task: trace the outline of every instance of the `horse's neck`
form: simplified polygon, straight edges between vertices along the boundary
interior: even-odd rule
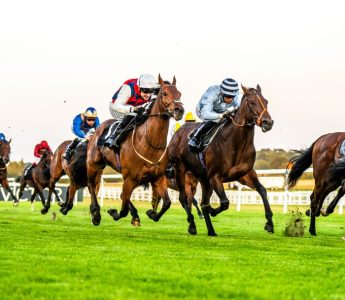
[[[169,120],[171,119],[160,114],[164,113],[160,111],[159,103],[157,100],[151,110],[150,115],[154,116],[149,117],[147,121],[146,122],[148,123],[143,125],[146,126],[146,134],[152,144],[162,146],[166,145],[168,132],[169,128]]]

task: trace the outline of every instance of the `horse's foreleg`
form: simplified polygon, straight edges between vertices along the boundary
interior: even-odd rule
[[[159,197],[163,199],[163,204],[161,210],[158,212],[154,210],[149,210],[147,211],[147,215],[156,222],[157,222],[170,207],[171,206],[171,202],[167,189],[168,185],[167,184],[167,180],[165,176],[162,176],[156,181],[152,183],[153,194],[155,195],[159,195]]]
[[[210,179],[211,187],[214,189],[220,200],[220,206],[216,208],[214,208],[210,207],[210,214],[213,218],[214,217],[223,211],[228,209],[229,207],[229,200],[226,195],[225,192],[223,185],[222,179],[218,176],[215,176]]]
[[[140,227],[140,220],[137,209],[136,208],[130,200],[129,202],[129,207],[130,213],[132,217],[132,219],[131,224],[136,227]]]
[[[55,184],[58,180],[59,179],[51,178],[49,182],[49,188],[47,200],[44,205],[43,201],[43,208],[41,209],[41,213],[44,214],[45,214],[49,211],[51,200],[52,193],[55,187]]]
[[[271,211],[270,205],[267,198],[267,192],[265,187],[259,182],[258,177],[255,171],[253,170],[252,170],[244,176],[239,179],[239,183],[246,185],[251,188],[256,190],[260,195],[262,199],[264,206],[265,212],[265,216],[267,221],[264,227],[265,230],[270,233],[274,233],[273,214],[272,209]]]
[[[12,191],[10,187],[9,186],[8,180],[6,179],[2,181],[2,185],[8,192],[11,196],[13,200],[13,204],[14,206],[18,206],[19,201]]]
[[[122,205],[120,213],[118,213],[116,209],[109,209],[108,212],[113,218],[116,221],[122,218],[127,216],[129,212],[129,204],[131,195],[135,187],[135,186],[134,182],[129,178],[125,178],[124,181],[122,189],[121,197],[122,201]]]
[[[210,216],[210,208],[211,210],[210,202],[210,198],[212,194],[213,191],[210,186],[209,182],[206,179],[205,182],[200,182],[202,189],[202,195],[201,206],[205,221],[207,228],[209,237],[210,236],[217,236],[213,227],[213,225]]]
[[[73,207],[73,202],[75,194],[77,190],[77,189],[76,185],[72,182],[70,182],[70,186],[68,188],[68,197],[66,198],[66,202],[62,207],[61,205],[60,211],[62,214],[67,215],[68,211],[70,211]]]
[[[60,206],[63,202],[60,197],[58,193],[55,188],[54,188],[53,192],[56,198],[58,205]],[[66,199],[68,199],[67,197]]]
[[[90,211],[93,225],[97,226],[100,224],[101,220],[100,207],[98,203],[97,196],[98,191],[100,184],[101,179],[102,171],[98,166],[92,165],[90,164],[87,169],[88,183],[88,187],[91,197]]]
[[[152,201],[151,199],[152,210],[155,212],[157,212],[158,206],[160,202],[161,198],[161,197],[153,188],[152,193]]]

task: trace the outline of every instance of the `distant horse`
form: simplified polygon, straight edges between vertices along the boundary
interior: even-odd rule
[[[6,189],[11,196],[14,202],[13,205],[17,206],[19,201],[13,193],[9,186],[9,184],[7,178],[7,169],[6,165],[9,163],[10,159],[11,146],[10,148],[11,139],[8,141],[3,141],[5,140],[0,141],[0,182],[2,186]]]
[[[68,164],[63,157],[67,147],[71,142],[70,140],[62,142],[55,152],[51,163],[50,172],[50,176],[49,189],[47,201],[45,205],[41,211],[42,214],[46,214],[50,208],[51,196],[53,191],[55,187],[56,182],[65,174],[67,174],[70,180],[70,184],[67,189],[66,198],[66,202],[60,204],[60,212],[65,215],[73,208],[73,201],[76,191],[80,188],[87,187],[86,166],[86,152],[87,142],[80,143],[76,149],[76,152]]]
[[[27,177],[24,175],[28,166],[24,169],[21,176],[16,179],[16,182],[20,182],[19,199],[22,197],[24,189],[28,185],[34,188],[33,192],[30,199],[32,205],[37,194],[39,195],[43,206],[45,205],[45,201],[43,193],[44,188],[49,187],[50,175],[50,165],[52,160],[53,154],[50,150],[45,150],[38,164],[35,166]],[[58,194],[55,189],[53,191],[58,201],[58,202],[62,202],[61,201]]]
[[[339,151],[341,145],[345,138],[345,132],[328,133],[320,137],[306,150],[302,151],[300,155],[294,157],[290,160],[289,165],[292,165],[287,180],[288,187],[290,188],[294,187],[305,170],[313,164],[313,175],[315,182],[315,186],[310,198],[311,201],[309,213],[311,217],[309,231],[311,235],[316,235],[316,219],[320,214],[327,215],[333,212],[335,207],[339,200],[345,193],[345,184],[343,180],[345,179],[345,164]],[[322,211],[322,206],[325,199],[328,194],[338,188],[340,185],[341,187],[338,191],[338,193],[325,212]]]
[[[169,157],[175,168],[177,184],[180,192],[179,199],[187,214],[189,225],[188,232],[195,235],[197,232],[193,216],[191,212],[191,203],[187,201],[185,189],[185,176],[186,172],[191,171],[195,177],[199,180],[202,188],[202,198],[201,205],[208,231],[208,236],[216,236],[211,220],[210,215],[214,217],[229,207],[229,201],[224,191],[223,182],[237,181],[254,189],[260,194],[265,208],[265,214],[267,221],[264,228],[269,232],[274,233],[274,227],[272,219],[273,214],[267,199],[267,193],[264,187],[259,181],[256,173],[253,168],[255,160],[256,153],[253,141],[255,125],[260,126],[263,132],[269,131],[273,127],[273,122],[267,110],[267,101],[262,95],[260,86],[258,84],[256,89],[242,87],[244,94],[239,108],[234,118],[228,114],[224,126],[214,138],[207,148],[201,154],[190,152],[188,145],[188,138],[191,133],[201,123],[186,123],[175,133],[169,145],[168,152]],[[220,200],[220,206],[216,208],[210,207],[210,197],[214,189]]]
[[[195,196],[197,188],[198,181],[191,172],[187,172],[186,175],[185,182],[186,196],[187,194],[188,203],[192,203],[196,209],[198,214],[200,218],[203,218],[203,215],[198,205],[198,203],[194,196]],[[153,194],[152,199],[152,206],[154,211],[157,211],[158,206],[161,199],[161,197],[157,194]],[[178,191],[178,189],[175,178],[171,179],[168,179],[168,188]]]
[[[167,181],[165,174],[168,162],[168,158],[166,154],[167,144],[167,138],[170,116],[179,121],[183,117],[184,110],[180,100],[181,94],[176,87],[176,80],[174,76],[172,84],[165,83],[159,75],[159,81],[161,88],[153,105],[146,121],[135,127],[122,144],[120,154],[116,154],[113,150],[107,147],[97,145],[100,138],[104,132],[116,120],[108,120],[102,123],[97,129],[88,146],[87,163],[88,186],[91,196],[91,201],[90,210],[93,224],[98,226],[101,220],[100,209],[97,199],[101,176],[104,168],[107,164],[117,171],[122,174],[123,178],[122,195],[121,193],[122,207],[119,214],[115,208],[107,211],[112,216],[115,221],[127,216],[129,209],[131,212],[133,225],[140,226],[140,220],[136,209],[130,200],[133,190],[140,185],[151,184],[153,191],[163,198],[163,205],[159,213],[150,210],[149,217],[157,221],[171,205],[167,190]]]

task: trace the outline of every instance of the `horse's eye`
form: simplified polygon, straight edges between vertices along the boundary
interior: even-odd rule
[[[163,92],[163,96],[167,96],[168,95],[167,92]]]

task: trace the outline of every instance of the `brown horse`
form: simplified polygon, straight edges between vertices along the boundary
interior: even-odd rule
[[[97,199],[101,176],[104,168],[106,164],[122,174],[124,180],[121,193],[122,207],[119,214],[116,209],[107,210],[114,220],[118,220],[126,216],[130,209],[132,217],[132,223],[136,226],[140,226],[140,220],[137,211],[130,200],[131,195],[134,189],[140,185],[151,184],[154,192],[160,195],[163,199],[163,205],[159,213],[154,212],[150,210],[149,217],[157,221],[170,206],[171,202],[167,192],[167,180],[165,176],[165,172],[168,162],[168,158],[166,154],[167,137],[170,117],[179,120],[183,117],[184,110],[180,100],[181,94],[176,87],[176,80],[174,76],[172,84],[165,83],[159,75],[159,81],[161,88],[153,105],[146,121],[140,125],[136,126],[121,145],[121,150],[118,156],[110,147],[98,146],[97,144],[105,129],[115,122],[114,120],[108,120],[102,123],[97,129],[88,146],[87,163],[88,186],[91,196],[91,201],[90,210],[93,224],[98,226],[101,220],[100,209]]]
[[[344,159],[339,152],[341,144],[345,138],[345,132],[328,133],[320,137],[306,150],[301,152],[301,154],[292,158],[289,163],[291,167],[287,180],[288,187],[290,188],[294,187],[305,170],[313,164],[313,175],[315,182],[315,186],[310,198],[311,202],[309,215],[311,216],[309,231],[311,235],[316,235],[316,219],[321,213],[327,215],[333,212],[335,207],[339,200],[345,193],[345,184],[343,180],[345,179],[345,166]],[[338,193],[327,209],[325,213],[322,212],[322,206],[325,199],[328,194],[338,188],[340,185],[341,187],[338,191]]]
[[[80,143],[76,149],[76,152],[68,164],[67,163],[63,156],[66,150],[66,147],[71,143],[70,139],[69,141],[65,141],[59,145],[55,152],[51,163],[50,172],[50,176],[49,189],[47,201],[45,205],[41,211],[42,214],[46,214],[50,208],[51,196],[53,191],[55,187],[56,182],[66,173],[70,180],[70,184],[67,189],[66,202],[60,204],[61,207],[60,212],[66,215],[73,207],[73,201],[76,191],[80,188],[87,187],[86,166],[86,154],[87,142]]]
[[[200,218],[204,218],[204,217],[198,205],[198,203],[194,196],[196,195],[198,181],[191,172],[187,172],[186,174],[185,183],[185,188],[188,201],[188,203],[192,203],[196,209],[198,214]],[[157,211],[158,206],[161,199],[161,197],[157,194],[153,194],[152,197],[152,206],[154,211]],[[168,188],[178,191],[178,189],[175,178],[171,178],[173,179],[168,179]]]
[[[28,185],[34,188],[33,192],[30,199],[32,205],[37,194],[39,195],[43,206],[45,205],[45,201],[43,193],[44,189],[49,186],[50,178],[50,165],[53,157],[53,153],[49,150],[45,150],[40,161],[32,170],[26,179],[24,175],[27,167],[23,171],[21,176],[16,179],[16,182],[20,182],[19,197],[18,195],[19,200],[22,197],[24,189]],[[58,202],[62,202],[61,201],[58,194],[55,189],[53,191],[58,201]]]
[[[9,185],[7,178],[7,166],[5,166],[9,163],[10,159],[11,147],[10,148],[11,138],[8,142],[4,140],[0,141],[0,182],[2,186],[6,189],[11,196],[14,202],[13,204],[16,206],[18,205],[18,200],[10,188]]]
[[[253,141],[255,125],[261,127],[264,132],[269,131],[273,127],[273,122],[267,110],[267,101],[262,95],[260,86],[258,84],[257,89],[252,88],[248,89],[242,86],[244,94],[242,98],[241,104],[235,116],[227,115],[227,120],[224,126],[205,150],[201,154],[190,152],[188,145],[188,138],[191,133],[199,124],[197,123],[186,123],[175,133],[169,145],[168,152],[169,158],[175,167],[177,184],[180,192],[179,200],[186,211],[188,218],[189,226],[188,231],[192,234],[197,234],[194,218],[191,212],[191,203],[187,201],[185,189],[185,176],[186,172],[191,171],[195,177],[199,180],[202,188],[202,198],[201,205],[208,231],[208,236],[216,236],[211,220],[210,215],[214,217],[224,210],[228,209],[229,205],[229,201],[224,191],[223,182],[238,181],[256,190],[260,195],[264,204],[267,222],[264,229],[272,233],[274,232],[274,227],[272,219],[273,214],[267,199],[267,193],[264,187],[259,181],[256,173],[253,169],[256,153]],[[210,197],[214,189],[220,200],[220,206],[216,208],[210,207]]]

